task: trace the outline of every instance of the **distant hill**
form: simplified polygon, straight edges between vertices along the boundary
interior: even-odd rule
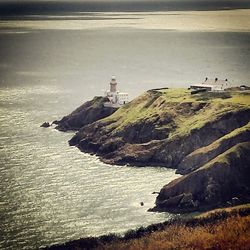
[[[171,1],[166,0],[152,1],[148,0],[142,1],[116,1],[114,0],[104,1],[36,1],[29,0],[31,1],[0,1],[0,17],[2,18],[18,16],[20,18],[26,15],[78,15],[82,12],[137,12],[160,11],[184,11],[197,10],[201,11],[208,10],[242,9],[246,9],[250,8],[250,2],[245,0],[213,1],[205,0],[201,1],[197,0],[196,1],[192,0],[186,1],[181,0]]]

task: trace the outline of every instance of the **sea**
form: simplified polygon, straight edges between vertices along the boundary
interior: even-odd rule
[[[102,163],[96,156],[83,153],[76,148],[68,146],[68,141],[75,132],[60,132],[52,128],[40,128],[41,123],[62,118],[86,101],[103,94],[108,87],[111,76],[116,75],[119,90],[129,93],[131,100],[150,88],[165,87],[178,87],[187,88],[192,83],[199,83],[206,77],[226,78],[233,84],[249,84],[250,44],[250,33],[245,30],[222,30],[197,28],[183,29],[178,24],[175,28],[164,29],[164,13],[142,13],[132,17],[127,14],[115,13],[104,14],[92,13],[84,16],[86,20],[69,17],[48,17],[44,19],[34,16],[32,20],[21,20],[0,21],[0,245],[0,249],[36,249],[85,237],[114,233],[122,234],[128,230],[168,220],[176,216],[169,213],[154,213],[146,211],[154,205],[157,194],[163,186],[178,177],[173,169],[160,167],[112,166]],[[156,20],[155,14],[158,18],[158,26],[151,22]],[[147,17],[148,22],[136,25]]]

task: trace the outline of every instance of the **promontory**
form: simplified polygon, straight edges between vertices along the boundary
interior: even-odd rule
[[[77,132],[69,142],[71,146],[77,146],[81,151],[96,154],[104,162],[108,164],[142,166],[159,166],[176,169],[177,173],[183,175],[162,188],[156,200],[156,206],[151,210],[158,211],[187,212],[250,202],[250,91],[235,88],[226,91],[218,92],[204,92],[192,94],[190,90],[182,89],[158,89],[150,90],[131,101],[120,108],[112,108],[104,107],[105,97],[96,97],[91,101],[84,104],[72,113],[56,123],[58,129],[65,131],[70,130],[77,130]]]

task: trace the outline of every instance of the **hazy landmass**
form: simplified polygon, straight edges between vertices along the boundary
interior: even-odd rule
[[[243,0],[222,0],[218,1],[200,0],[165,0],[158,1],[142,0],[133,1],[129,0],[115,1],[83,1],[65,1],[61,0],[57,1],[26,1],[8,1],[0,1],[0,17],[17,15],[19,16],[35,14],[38,15],[61,15],[59,14],[67,15],[71,13],[84,12],[132,12],[143,11],[141,12],[150,11],[174,11],[215,10],[243,9],[250,8],[250,4],[249,1]]]
[[[0,29],[42,29],[85,30],[93,29],[116,28],[124,28],[145,29],[152,30],[156,29],[167,30],[192,31],[200,31],[229,32],[227,31],[236,32],[250,32],[250,9],[245,10],[211,11],[205,11],[201,12],[197,11],[190,11],[186,12],[182,11],[169,12],[125,13],[94,13],[86,15],[86,13],[80,13],[79,16],[68,16],[66,21],[64,16],[42,16],[42,18],[47,19],[42,21],[40,16],[30,16],[20,20],[4,20],[0,21]],[[31,18],[34,20],[29,20]]]

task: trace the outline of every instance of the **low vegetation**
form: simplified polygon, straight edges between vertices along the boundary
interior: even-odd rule
[[[190,219],[183,219],[179,218],[174,220],[149,226],[149,227],[128,231],[123,237],[112,234],[94,238],[87,238],[71,242],[58,246],[53,246],[49,249],[53,250],[60,249],[87,249],[110,250],[140,250],[138,249],[157,250],[190,249],[230,249],[245,250],[250,249],[250,205],[239,206],[223,209],[219,209],[199,215]]]
[[[243,109],[250,106],[250,91],[220,92],[205,92],[192,95],[190,94],[190,90],[184,89],[163,89],[159,90],[150,90],[137,98],[130,103],[119,110],[111,116],[104,119],[103,122],[111,122],[108,128],[112,129],[112,135],[122,130],[131,124],[142,122],[146,120],[148,121],[168,116],[167,117],[173,121],[174,125],[171,130],[169,137],[181,136],[189,133],[191,129],[197,129],[203,126],[209,121],[227,112]],[[169,128],[170,128],[168,124],[164,125]],[[165,126],[160,124],[161,128]]]

